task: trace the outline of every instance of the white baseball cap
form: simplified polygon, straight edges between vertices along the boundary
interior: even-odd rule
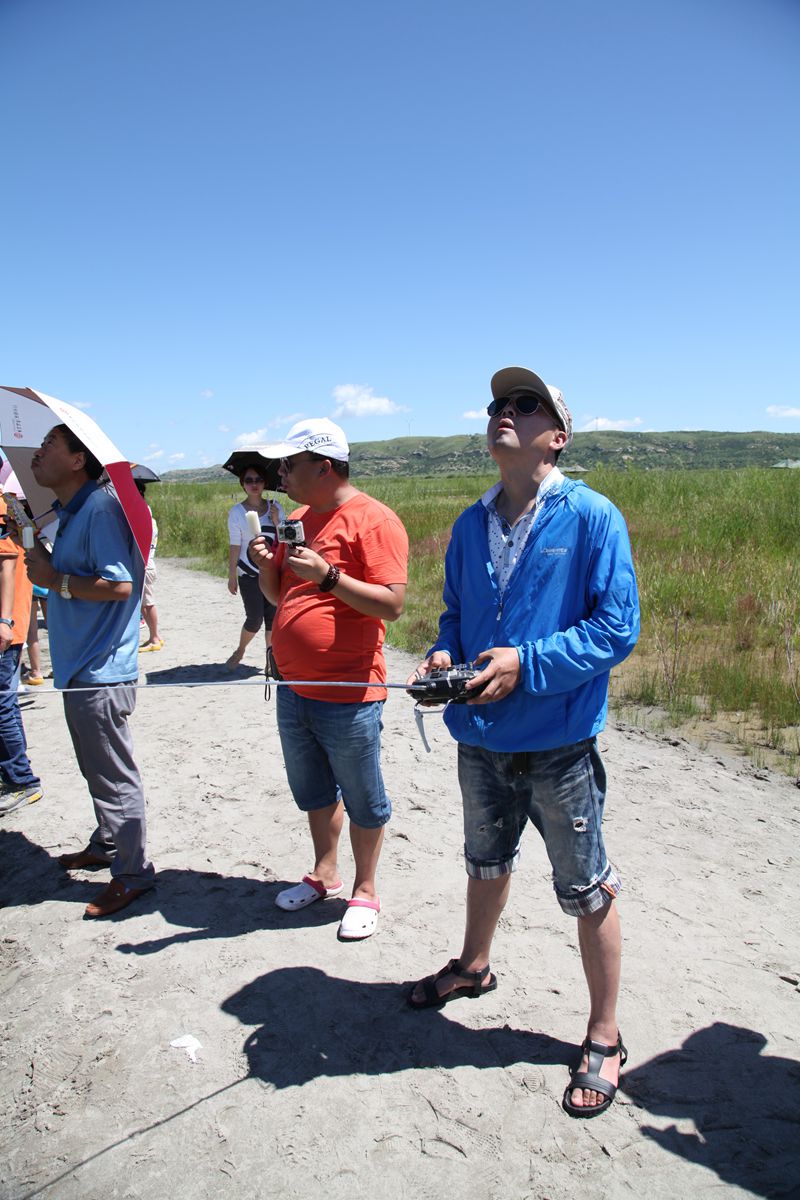
[[[573,429],[572,417],[564,401],[561,391],[556,387],[546,384],[539,376],[529,369],[518,366],[510,366],[502,369],[495,373],[491,380],[491,390],[494,399],[502,399],[516,390],[528,390],[540,397],[554,414],[567,436],[566,446],[572,441]]]
[[[345,462],[349,460],[349,446],[343,430],[328,418],[302,419],[291,427],[283,441],[259,446],[259,451],[267,458],[287,458],[302,452],[311,452],[331,459]]]

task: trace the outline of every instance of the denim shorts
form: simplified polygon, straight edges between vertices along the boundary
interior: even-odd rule
[[[542,835],[553,872],[553,885],[560,907],[570,915],[585,916],[609,903],[621,889],[621,882],[606,856],[601,827],[606,784],[604,768],[594,738],[568,746],[519,754],[494,752],[463,744],[458,745],[458,773],[463,799],[466,870],[475,879],[492,879],[512,872],[517,868],[522,831],[529,819]]]
[[[289,785],[298,808],[305,812],[326,808],[342,799],[351,822],[363,828],[378,828],[390,821],[391,804],[384,787],[380,764],[380,742],[383,701],[346,703],[329,702],[300,697],[288,687],[279,687],[277,699],[277,721]]]

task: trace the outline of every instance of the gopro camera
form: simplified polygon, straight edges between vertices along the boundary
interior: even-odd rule
[[[277,536],[278,542],[282,542],[290,545],[301,546],[305,546],[305,536],[302,521],[298,520],[290,520],[277,525]]]
[[[468,682],[480,674],[480,670],[475,668],[473,664],[459,664],[444,668],[435,668],[407,688],[408,692],[420,705],[429,706],[449,703],[465,703],[483,690],[487,682],[467,692],[466,687]]]

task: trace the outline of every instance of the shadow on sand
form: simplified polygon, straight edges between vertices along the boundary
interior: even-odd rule
[[[361,982],[332,977],[315,967],[278,968],[259,977],[223,1002],[220,1008],[246,1025],[260,1026],[244,1042],[251,1075],[277,1089],[302,1085],[320,1076],[375,1075],[429,1067],[451,1068],[466,1065],[482,1068],[505,1067],[517,1062],[567,1065],[575,1056],[575,1046],[542,1034],[503,1027],[468,1029],[452,1018],[456,1009],[448,1007],[446,1016],[440,1011],[412,1012],[405,1003],[406,984]]]
[[[284,929],[287,915],[275,906],[274,899],[279,890],[298,881],[221,875],[217,872],[186,869],[167,869],[158,872],[156,887],[118,914],[106,919],[104,923],[124,924],[129,918],[158,911],[171,926],[183,926],[184,930],[136,943],[123,941],[117,948],[123,953],[149,955],[173,945],[208,939],[238,937],[254,930]],[[31,905],[54,900],[74,904],[79,919],[84,906],[106,886],[109,878],[106,868],[92,872],[94,879],[72,876],[58,866],[57,859],[31,841],[20,831],[0,828],[0,907]],[[315,904],[291,916],[292,927],[315,927],[339,922],[346,908],[346,900],[341,898]]]
[[[375,1075],[422,1067],[504,1067],[517,1062],[566,1066],[574,1061],[575,1046],[539,1033],[503,1027],[468,1029],[453,1019],[460,1009],[414,1013],[405,1006],[405,984],[365,983],[331,977],[315,967],[278,968],[257,978],[222,1003],[222,1010],[254,1029],[244,1044],[251,1076],[277,1089],[301,1085],[320,1076]],[[800,1200],[800,1062],[762,1053],[768,1040],[756,1031],[719,1022],[692,1034],[683,1045],[624,1072],[620,1087],[640,1109],[659,1117],[694,1122],[693,1132],[641,1124],[641,1133],[666,1151],[714,1172],[723,1184],[742,1188],[763,1197]],[[167,922],[184,928],[161,938],[118,944],[122,953],[148,955],[182,942],[239,936],[252,930],[285,928],[285,916],[274,904],[274,896],[286,882],[177,869],[160,872],[157,888],[111,919],[115,924],[137,914],[160,911]],[[79,910],[106,882],[75,879],[59,868],[54,857],[19,831],[2,828],[0,834],[0,905],[32,905],[51,900],[70,902]],[[292,915],[292,928],[327,924],[339,921],[346,902],[334,899]]]
[[[264,682],[264,668],[242,663],[232,671],[223,663],[186,664],[162,669],[154,669],[150,661],[142,665],[146,675],[146,687],[153,687],[175,685],[189,685],[245,683]],[[154,655],[148,655],[147,659],[152,659]]]
[[[675,1125],[662,1130],[644,1124],[640,1131],[667,1151],[715,1172],[721,1181],[764,1197],[800,1198],[800,1062],[761,1053],[768,1039],[753,1030],[719,1022],[692,1034],[679,1049],[665,1053],[624,1073],[620,1087],[637,1105],[653,1114],[693,1120],[696,1132],[680,1132]]]
[[[277,969],[253,981],[222,1004],[223,1010],[236,1016],[244,1025],[263,1025],[245,1043],[252,1075],[279,1088],[303,1083],[321,1074],[380,1073],[424,1066],[497,1066],[519,1061],[568,1065],[574,1058],[576,1047],[541,1034],[504,1028],[470,1031],[439,1012],[414,1013],[405,1004],[405,985],[365,983],[333,978],[313,967]],[[166,870],[159,873],[157,887],[129,908],[105,921],[121,924],[136,914],[159,911],[170,924],[186,926],[185,930],[157,939],[119,943],[118,951],[146,956],[172,945],[204,939],[236,937],[253,930],[285,929],[287,916],[274,905],[274,896],[286,883],[188,870]],[[0,829],[0,904],[29,905],[55,900],[75,904],[77,911],[106,882],[108,873],[101,871],[102,884],[70,877],[46,850],[31,843],[22,832]],[[291,928],[337,923],[346,907],[345,899],[316,904],[292,915]]]

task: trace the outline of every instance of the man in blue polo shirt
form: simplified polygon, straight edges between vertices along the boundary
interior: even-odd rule
[[[139,609],[144,567],[118,500],[97,484],[103,466],[64,424],[51,429],[30,464],[37,483],[55,492],[59,526],[51,555],[39,542],[25,556],[31,581],[48,589],[48,626],[55,687],[67,689],[63,697],[66,720],[80,768],[93,800],[98,825],[86,849],[60,856],[59,864],[68,870],[110,865],[112,882],[86,910],[86,917],[105,917],[124,908],[153,885],[155,872],[147,857],[144,794],[127,719],[135,708],[138,667]]]

